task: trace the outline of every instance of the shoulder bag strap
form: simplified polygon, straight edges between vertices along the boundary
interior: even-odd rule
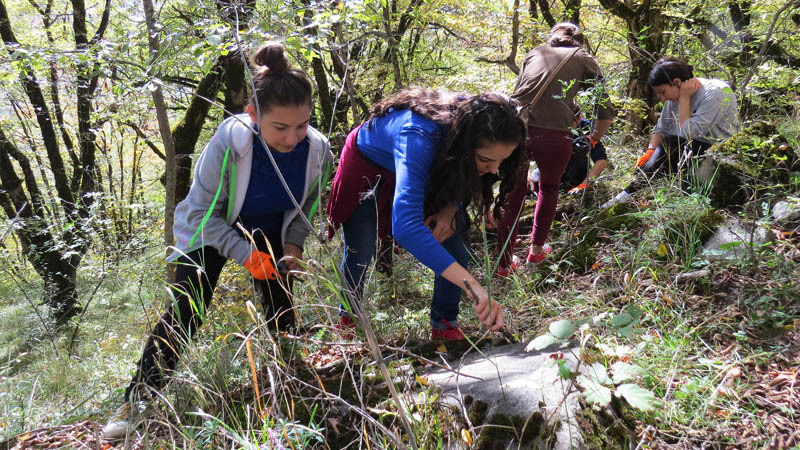
[[[520,112],[520,117],[524,120],[527,126],[529,113],[541,98],[544,93],[549,87],[563,67],[580,48],[581,47],[575,47],[566,55],[550,75],[542,87],[528,105],[522,108]]]

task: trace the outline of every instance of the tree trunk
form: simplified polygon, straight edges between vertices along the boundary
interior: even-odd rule
[[[225,118],[230,114],[238,114],[244,112],[247,104],[249,103],[248,92],[248,86],[246,80],[244,63],[241,57],[240,50],[237,50],[230,53],[225,61],[224,75],[224,98]]]
[[[625,21],[627,30],[628,49],[631,60],[631,66],[626,95],[633,100],[640,100],[648,112],[647,119],[643,118],[641,112],[634,108],[628,111],[627,118],[633,135],[641,132],[647,124],[653,124],[656,116],[653,110],[656,100],[652,91],[647,85],[647,80],[651,66],[661,55],[665,46],[665,36],[664,31],[667,27],[662,9],[663,5],[652,0],[645,0],[633,9],[628,3],[617,0],[600,0],[601,5],[607,10]]]
[[[71,0],[72,28],[76,53],[82,56],[75,65],[77,126],[79,155],[74,154],[70,137],[61,131],[67,148],[63,150],[58,141],[54,123],[62,124],[63,118],[58,91],[57,70],[50,66],[51,95],[56,108],[56,116],[54,120],[32,66],[27,63],[27,54],[19,54],[17,49],[24,48],[14,34],[5,2],[0,1],[0,35],[11,58],[20,60],[20,82],[35,113],[42,142],[46,151],[48,168],[53,178],[57,199],[54,205],[62,210],[48,213],[35,175],[29,160],[0,129],[0,202],[9,218],[19,215],[25,225],[16,230],[25,256],[44,282],[45,303],[50,306],[58,323],[63,324],[79,310],[76,283],[77,270],[89,246],[91,235],[90,217],[96,183],[97,172],[95,158],[95,123],[92,104],[100,72],[100,61],[96,49],[107,28],[110,14],[110,0],[106,0],[99,24],[93,37],[89,39],[86,26],[86,9],[82,0]],[[46,24],[52,24],[51,8],[44,10],[36,7]],[[62,153],[70,155],[72,166],[72,176],[70,181]],[[63,216],[69,226],[59,226],[56,219]],[[32,150],[38,158],[39,150],[31,139]]]
[[[177,124],[172,132],[175,144],[176,179],[175,192],[175,204],[183,200],[188,193],[190,187],[192,171],[192,155],[194,154],[196,145],[211,106],[210,100],[214,100],[223,85],[228,56],[220,56],[210,71],[198,84],[182,120]]]
[[[176,197],[176,156],[175,145],[170,127],[165,104],[160,84],[156,84],[155,89],[151,90],[157,119],[166,157],[165,208],[164,242],[167,249],[172,246],[174,242],[173,229],[175,204],[177,204]],[[158,79],[158,72],[150,73],[152,65],[158,61],[159,50],[158,33],[156,26],[154,9],[151,0],[143,0],[143,4],[148,34],[148,39],[151,61],[148,68],[148,74]],[[167,278],[172,281],[174,273],[168,265],[167,270]],[[161,82],[153,80],[150,82]]]
[[[318,97],[322,116],[318,121],[319,128],[324,132],[333,127],[333,104],[326,70],[324,62],[322,58],[323,52],[319,44],[315,42],[312,46],[314,53],[311,63],[313,75],[317,86],[317,99]],[[314,37],[318,36],[318,27],[312,26],[313,20],[313,12],[310,0],[304,0],[303,2],[305,9],[301,24],[304,28],[305,32],[308,36]]]

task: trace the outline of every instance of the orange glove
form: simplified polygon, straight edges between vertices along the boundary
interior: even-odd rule
[[[254,250],[243,265],[251,274],[255,279],[262,280],[268,279],[273,280],[277,279],[277,270],[273,264],[271,256],[267,253],[256,250]]]
[[[638,158],[636,164],[636,168],[641,167],[647,163],[650,159],[654,153],[654,149],[652,148],[648,148],[643,155],[642,155]]]
[[[586,183],[582,183],[568,191],[568,194],[578,194],[582,191],[587,187]]]

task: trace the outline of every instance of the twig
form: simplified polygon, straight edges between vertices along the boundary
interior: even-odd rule
[[[471,283],[465,278],[463,282],[466,288],[470,298],[473,300],[472,307],[478,307],[478,297],[471,285]],[[515,344],[519,342],[513,334],[504,327],[499,330],[498,331],[502,334],[504,338],[512,344]],[[491,303],[489,306],[491,307]]]
[[[0,243],[2,243],[10,232],[13,230],[15,224],[19,219],[19,217],[21,213],[27,206],[27,202],[24,202],[22,206],[17,212],[16,216],[13,218],[9,224],[8,228],[3,234],[1,238],[0,236]]]
[[[744,98],[746,92],[746,88],[749,82],[752,78],[760,65],[769,46],[771,45],[770,40],[775,27],[781,15],[787,10],[791,8],[796,7],[800,4],[800,0],[792,0],[785,3],[774,15],[764,39],[755,63],[752,66],[753,69],[749,72],[740,89],[740,98]]]
[[[453,369],[446,365],[440,364],[434,361],[399,347],[395,347],[383,344],[379,344],[379,347],[392,352],[402,353],[407,356],[417,359],[426,363],[453,373],[460,376],[477,380],[482,381],[482,378],[461,373]],[[349,346],[353,347],[358,346],[363,346],[364,342],[340,342],[324,341],[304,336],[294,335],[286,333],[286,338],[324,346]]]
[[[103,257],[103,267],[102,274],[100,279],[96,285],[92,293],[86,303],[80,316],[79,316],[69,343],[68,348],[68,355],[72,356],[73,348],[79,329],[82,320],[88,310],[89,307],[96,294],[103,283],[107,274],[105,267],[105,254]]]

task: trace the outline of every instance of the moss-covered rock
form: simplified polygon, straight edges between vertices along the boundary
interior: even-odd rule
[[[800,169],[800,158],[795,150],[787,144],[787,139],[778,132],[774,124],[762,121],[758,121],[743,129],[724,142],[711,147],[699,163],[695,173],[699,183],[707,187],[709,196],[715,207],[727,207],[742,205],[755,196],[771,191],[797,191],[799,186],[793,185],[791,173]]]
[[[685,257],[689,261],[697,251],[716,231],[725,221],[726,217],[721,211],[713,209],[687,210],[679,216],[675,216],[663,224],[663,242],[672,248],[672,252],[664,253],[659,248],[655,249],[654,259],[666,259],[671,254]]]
[[[625,449],[630,448],[631,443],[635,442],[636,436],[634,432],[635,424],[632,417],[623,410],[630,408],[626,404],[614,396],[610,408],[600,409],[595,409],[581,401],[582,408],[577,417],[577,421],[580,426],[585,448],[594,450],[617,449]]]
[[[488,450],[509,448],[509,444],[518,443],[524,448],[530,448],[534,442],[548,440],[550,427],[545,427],[545,419],[541,413],[537,412],[527,417],[497,413],[491,416],[482,428],[480,435],[474,444],[474,449]],[[516,448],[517,444],[511,447]]]
[[[572,240],[554,255],[554,260],[568,264],[572,270],[578,273],[583,273],[589,270],[596,261],[598,249],[603,244],[599,241],[601,234],[609,234],[626,229],[632,229],[640,225],[642,219],[633,213],[634,207],[627,203],[621,203],[599,212],[593,217],[583,221],[581,227],[570,236]]]

